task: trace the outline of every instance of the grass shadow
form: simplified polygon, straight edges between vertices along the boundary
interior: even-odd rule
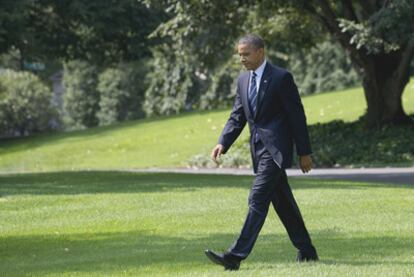
[[[70,272],[108,272],[127,269],[132,270],[138,270],[150,267],[184,267],[187,271],[198,270],[200,266],[210,266],[209,261],[205,258],[203,250],[207,248],[222,250],[229,245],[235,238],[233,234],[223,234],[217,233],[206,236],[164,236],[152,234],[151,231],[136,231],[117,233],[85,233],[54,235],[10,236],[0,238],[0,271],[7,276],[11,273],[23,275],[38,274],[52,274]],[[331,265],[347,265],[352,266],[386,264],[414,265],[414,262],[397,261],[391,257],[401,255],[410,256],[414,239],[387,236],[369,237],[353,237],[339,233],[334,230],[325,230],[312,234],[321,259],[320,263]],[[243,264],[242,269],[265,263],[269,269],[273,265],[294,263],[296,251],[287,239],[287,235],[273,234],[259,236],[258,242],[253,252]],[[211,268],[218,268],[211,264]]]
[[[372,174],[360,173],[362,174],[354,173],[356,174],[338,175],[332,174],[328,174],[312,176],[312,178],[327,180],[337,180],[354,181],[370,183],[382,183],[390,185],[394,185],[398,184],[405,185],[409,185],[414,186],[414,173],[396,173]]]
[[[69,195],[84,194],[107,193],[139,193],[143,192],[147,193],[169,191],[177,189],[188,191],[206,188],[223,187],[234,188],[249,189],[253,180],[253,176],[245,176],[202,174],[155,173],[113,172],[95,171],[83,171],[79,172],[30,173],[26,174],[0,174],[0,196],[29,194],[34,195],[60,195],[65,194]],[[325,179],[321,180],[313,178],[291,178],[292,189],[353,189],[390,188],[399,188],[414,189],[414,186],[399,184],[373,184],[339,180],[329,180]]]

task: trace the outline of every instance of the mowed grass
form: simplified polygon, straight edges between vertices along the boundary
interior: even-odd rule
[[[205,259],[203,249],[224,250],[233,242],[242,225],[247,209],[248,190],[253,177],[243,176],[233,176],[104,172],[60,172],[11,175],[0,175],[0,276],[351,276],[414,276],[414,186],[375,184],[309,179],[291,179],[292,187],[321,259],[318,263],[298,264],[293,261],[296,253],[272,208],[254,250],[237,273],[229,273]]]
[[[0,141],[0,172],[46,172],[64,170],[78,170],[138,168],[159,167],[183,167],[195,155],[202,153],[208,153],[216,143],[223,126],[228,118],[230,109],[201,112],[193,112],[175,116],[129,122],[107,127],[102,127],[81,131],[40,135],[24,138]],[[357,88],[347,90],[316,95],[302,98],[308,118],[308,124],[323,123],[335,120],[343,120],[349,122],[356,120],[363,114],[366,107],[362,89]],[[414,113],[414,79],[407,86],[403,98],[404,109],[410,114]],[[247,127],[241,137],[248,136]]]

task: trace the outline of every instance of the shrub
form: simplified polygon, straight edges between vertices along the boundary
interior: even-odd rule
[[[99,93],[97,90],[97,81],[98,69],[95,67],[83,61],[75,60],[76,61],[71,61],[64,64],[64,74],[63,83],[65,87],[65,92],[63,101],[64,103],[64,116],[63,116],[66,127],[71,129],[75,129],[96,126],[98,123],[97,113],[99,109]]]
[[[326,124],[317,124],[310,126],[309,130],[314,150],[313,158],[317,166],[328,167],[347,166],[345,167],[364,166],[378,166],[389,165],[414,164],[414,145],[411,140],[414,135],[414,129],[406,126],[387,126],[377,129],[364,129],[362,120],[350,123],[346,123],[342,121],[334,121]]]
[[[183,111],[192,109],[199,101],[199,92],[204,90],[199,87],[200,79],[196,73],[196,66],[192,60],[188,57],[182,60],[168,54],[172,50],[164,49],[154,49],[153,55],[152,65],[147,77],[149,84],[146,90],[144,107],[146,115],[150,116],[157,115],[166,115],[177,114]]]
[[[52,94],[50,88],[45,85],[36,75],[28,72],[18,72],[11,70],[6,70],[0,73],[0,133],[3,135],[26,135],[32,133],[53,129],[52,120],[57,120],[57,115],[56,108],[52,103]]]
[[[350,167],[396,165],[406,165],[410,166],[414,165],[414,145],[411,138],[414,137],[414,129],[406,126],[391,126],[370,130],[364,129],[362,121],[358,121],[350,123],[346,123],[342,121],[332,121],[332,122],[321,124],[320,123],[309,126],[309,130],[313,152],[312,157],[316,167]],[[224,167],[245,167],[251,165],[248,141],[248,140],[237,142],[223,158],[221,164]],[[205,167],[209,162],[209,158],[208,154],[203,154],[195,157],[189,161],[189,166]],[[293,158],[294,166],[297,166],[298,158]]]
[[[125,65],[120,67],[107,69],[99,75],[97,88],[100,94],[100,100],[99,105],[100,109],[97,115],[100,125],[106,125],[126,120],[136,119],[144,116],[142,105],[143,99],[143,95],[145,88],[144,80],[145,74],[142,67],[130,65]]]
[[[200,108],[204,110],[209,109],[227,107],[231,105],[234,101],[236,93],[238,75],[240,74],[240,64],[233,59],[231,60],[215,70],[211,75],[209,79],[210,82],[207,91],[201,95],[200,100]]]

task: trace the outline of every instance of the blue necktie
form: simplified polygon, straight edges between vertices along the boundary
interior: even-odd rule
[[[252,75],[249,92],[249,101],[250,107],[253,117],[255,116],[257,101],[257,96],[256,73],[254,72],[253,71]]]
[[[250,109],[252,113],[253,117],[255,116],[257,104],[257,89],[256,78],[257,74],[254,72],[253,71],[252,75],[249,92],[249,96],[248,94]],[[259,136],[256,130],[256,129],[253,130],[254,141],[256,144],[259,140]]]

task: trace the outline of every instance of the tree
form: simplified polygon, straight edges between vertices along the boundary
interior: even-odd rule
[[[28,13],[29,7],[32,1],[27,1],[24,0],[20,1],[0,1],[0,54],[6,53],[10,50],[14,48],[22,48],[26,38],[25,28],[26,22],[28,23],[28,19],[29,17]],[[26,45],[28,42],[26,39]]]
[[[342,0],[338,1],[318,0],[311,1],[298,1],[297,7],[302,8],[308,13],[314,16],[333,36],[347,52],[354,66],[362,76],[364,92],[367,103],[367,111],[365,117],[367,127],[379,126],[385,124],[412,124],[412,121],[403,110],[401,97],[405,87],[409,80],[410,63],[414,54],[414,2],[410,0],[399,0],[389,1],[385,0],[357,1]]]
[[[310,17],[301,15],[293,9],[278,10],[272,6],[277,16],[272,17],[273,24],[263,21],[269,14],[269,9],[246,1],[228,1],[224,2],[219,0],[201,1],[161,1],[154,0],[149,2],[157,4],[164,2],[167,7],[169,20],[162,23],[151,36],[158,38],[163,43],[152,48],[154,58],[153,67],[149,76],[149,85],[146,95],[146,108],[147,114],[170,114],[193,108],[214,108],[233,101],[229,99],[230,92],[229,79],[236,77],[240,70],[240,66],[234,67],[235,62],[234,51],[232,47],[237,37],[246,29],[250,29],[254,26],[264,26],[254,29],[264,36],[270,48],[278,50],[269,52],[272,58],[279,59],[280,54],[288,49],[295,48],[297,44],[310,46],[321,37],[310,35],[318,32],[316,24],[309,24]],[[254,8],[250,7],[245,3],[250,3]]]
[[[279,1],[275,0],[247,1],[240,0],[226,1],[225,5],[217,0],[207,0],[202,2],[186,1],[168,1],[170,8],[174,13],[172,19],[162,24],[157,33],[175,43],[180,41],[180,48],[176,50],[177,56],[189,51],[200,60],[201,73],[230,58],[227,50],[237,37],[246,32],[256,32],[263,36],[270,48],[279,49],[285,54],[295,47],[312,47],[326,32],[345,49],[353,65],[362,78],[367,107],[365,122],[367,127],[373,127],[385,124],[404,124],[413,122],[402,109],[401,96],[409,78],[410,63],[414,53],[414,0],[301,0]]]
[[[8,52],[12,49],[17,49],[20,53],[21,61],[42,61],[50,59],[59,59],[68,60],[79,59],[86,60],[91,63],[105,64],[116,63],[120,61],[127,61],[138,60],[151,54],[148,47],[152,42],[148,38],[149,33],[165,18],[161,9],[148,9],[144,1],[134,0],[103,1],[97,0],[86,1],[80,0],[23,0],[15,1],[0,1],[0,54]]]

